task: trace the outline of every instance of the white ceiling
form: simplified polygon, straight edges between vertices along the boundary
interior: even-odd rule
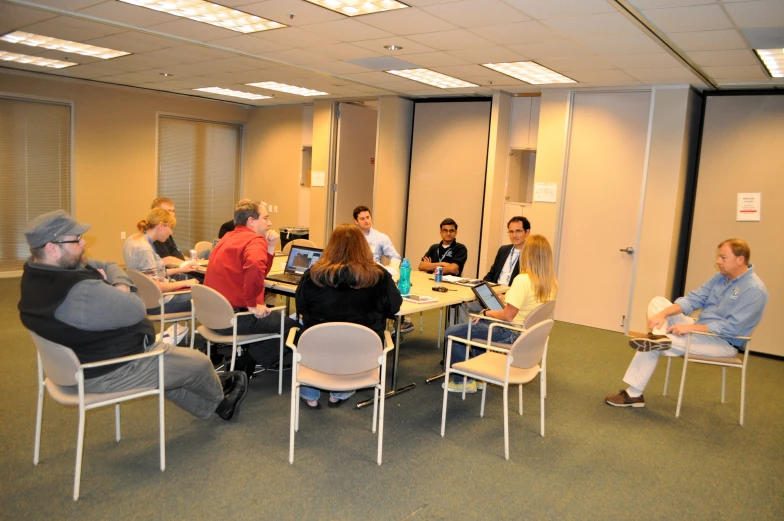
[[[58,70],[4,62],[4,67],[264,106],[309,102],[313,99],[246,86],[249,82],[276,81],[328,92],[331,98],[350,99],[396,94],[414,97],[491,95],[494,89],[518,94],[542,89],[480,66],[484,63],[533,60],[579,82],[559,87],[621,87],[656,84],[691,84],[698,88],[766,88],[784,86],[783,79],[771,79],[751,49],[757,45],[784,47],[784,0],[406,0],[410,8],[350,18],[301,0],[218,0],[222,4],[290,26],[247,35],[113,0],[0,0],[0,34],[20,30],[134,53],[108,61],[0,41],[0,50],[76,62],[80,65]],[[383,61],[391,58],[404,62],[401,67],[424,67],[477,84],[478,88],[440,89],[384,73]],[[200,87],[220,87],[275,96],[268,100],[248,101],[191,90]],[[390,43],[403,47],[399,52],[383,48]]]

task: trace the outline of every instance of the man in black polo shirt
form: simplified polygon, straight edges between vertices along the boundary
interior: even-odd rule
[[[457,224],[452,218],[445,218],[440,225],[441,242],[432,245],[423,257],[418,267],[418,271],[424,271],[431,273],[439,266],[443,268],[443,274],[455,275],[460,276],[467,258],[467,248],[456,241],[457,229]]]

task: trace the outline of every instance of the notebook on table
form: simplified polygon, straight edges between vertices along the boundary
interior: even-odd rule
[[[268,274],[266,280],[296,285],[299,284],[301,278],[305,271],[313,264],[320,259],[323,249],[300,246],[293,246],[291,250],[287,261],[283,273]]]

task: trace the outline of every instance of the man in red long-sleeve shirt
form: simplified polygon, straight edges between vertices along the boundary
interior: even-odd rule
[[[272,265],[275,246],[279,240],[278,234],[270,229],[271,223],[266,204],[243,200],[235,206],[234,217],[235,229],[224,236],[210,254],[210,262],[204,284],[223,294],[237,311],[249,310],[252,314],[238,317],[237,334],[275,333],[279,331],[280,323],[279,312],[272,313],[265,303],[265,278]],[[269,367],[278,360],[279,352],[279,340],[274,339],[249,345],[250,355],[253,359],[246,370],[251,374],[256,363]],[[284,339],[288,334],[289,328],[297,326],[296,322],[286,317],[284,321]],[[231,336],[232,329],[218,331]]]

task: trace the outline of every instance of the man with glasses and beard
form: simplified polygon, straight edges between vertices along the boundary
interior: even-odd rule
[[[225,420],[235,417],[239,406],[247,392],[247,376],[239,371],[216,375],[208,358],[200,352],[155,341],[155,333],[152,323],[147,319],[144,304],[131,280],[116,263],[86,260],[84,234],[91,226],[78,223],[62,209],[36,217],[28,224],[25,233],[32,255],[25,264],[21,283],[20,318],[25,327],[46,339],[70,348],[82,364],[117,358],[157,350],[164,350],[165,397],[197,417],[205,420],[215,413]],[[114,365],[85,369],[85,391],[93,393],[107,393],[158,385],[158,362],[156,356]]]

